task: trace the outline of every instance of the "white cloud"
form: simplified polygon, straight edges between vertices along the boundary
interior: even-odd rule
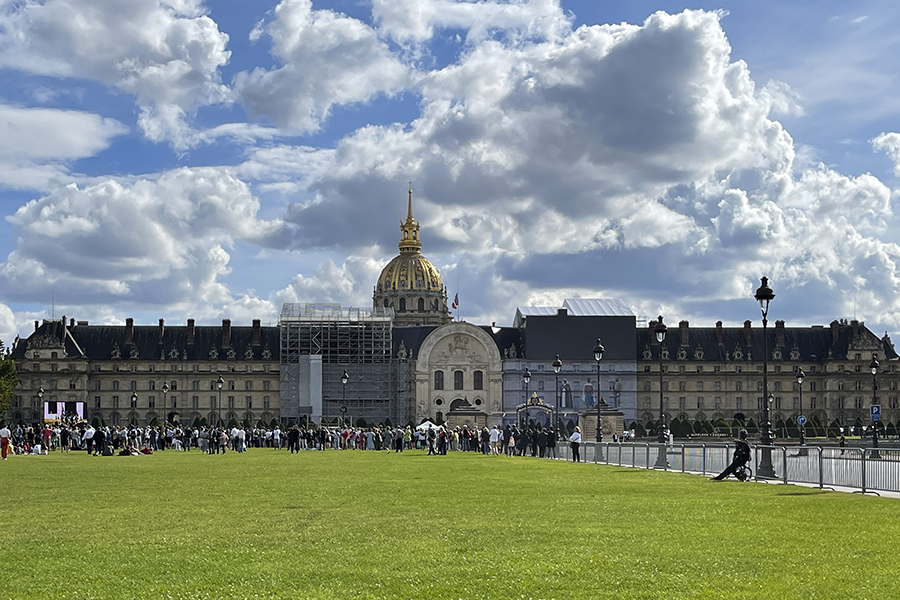
[[[118,121],[83,112],[41,108],[23,108],[0,104],[0,167],[0,185],[24,189],[47,189],[50,182],[65,177],[68,163],[76,159],[92,156],[108,147],[113,138],[126,132],[126,128]]]
[[[368,101],[377,94],[396,92],[409,83],[409,71],[378,38],[374,30],[363,22],[329,10],[313,10],[311,0],[283,0],[274,10],[275,17],[266,29],[273,42],[273,54],[283,63],[281,67],[239,73],[234,80],[235,89],[252,115],[265,117],[280,126],[305,131],[316,131],[328,116],[333,106]]]
[[[373,13],[380,33],[401,42],[421,43],[431,39],[437,29],[464,29],[468,42],[479,42],[501,32],[504,39],[515,41],[534,39],[558,39],[569,31],[571,24],[570,18],[564,12],[558,0],[534,0],[484,1],[476,2],[453,0],[373,0]]]
[[[163,174],[156,180],[141,179],[129,184],[110,179],[81,189],[72,183],[24,206],[7,219],[14,227],[18,247],[0,267],[0,278],[4,283],[7,298],[24,300],[35,297],[48,297],[53,290],[65,290],[67,303],[142,302],[152,305],[177,306],[181,303],[221,305],[233,301],[230,292],[219,280],[230,271],[228,249],[236,238],[254,243],[268,235],[279,223],[258,220],[259,203],[244,183],[225,170],[207,168],[179,169]]]
[[[230,54],[225,48],[228,38],[204,12],[201,0],[44,0],[27,0],[10,4],[0,15],[0,66],[42,75],[92,79],[134,95],[140,109],[139,124],[148,138],[154,141],[170,140],[177,148],[185,148],[197,142],[187,122],[188,115],[198,107],[229,100],[230,92],[221,82],[218,69],[228,62]]]
[[[889,132],[887,133],[882,133],[871,141],[874,149],[884,151],[894,163],[894,173],[900,176],[900,133]]]

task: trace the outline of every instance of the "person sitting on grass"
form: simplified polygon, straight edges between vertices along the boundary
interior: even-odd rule
[[[735,473],[738,469],[743,467],[750,459],[751,455],[751,449],[749,444],[746,440],[747,436],[747,432],[744,428],[739,431],[739,438],[734,441],[736,445],[732,462],[724,471],[715,477],[711,478],[713,480],[722,480],[730,475]]]

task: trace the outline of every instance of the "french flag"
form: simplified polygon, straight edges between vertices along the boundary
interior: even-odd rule
[[[458,293],[456,293],[451,305],[452,310],[453,309],[457,309],[459,304],[459,302]]]

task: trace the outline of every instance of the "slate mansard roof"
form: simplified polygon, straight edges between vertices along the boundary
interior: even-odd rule
[[[167,326],[161,321],[158,326],[135,326],[130,318],[125,325],[89,325],[83,322],[45,321],[36,327],[35,331],[29,338],[16,340],[11,357],[24,360],[28,349],[64,347],[67,358],[82,358],[90,360],[127,360],[131,359],[183,361],[222,360],[247,360],[278,361],[280,344],[278,327],[262,327],[257,319],[252,326],[232,326],[230,320],[223,320],[222,326],[195,326],[192,318],[187,325]]]
[[[774,327],[770,325],[766,331],[766,341],[769,360],[818,362],[853,359],[852,354],[859,352],[878,352],[879,359],[898,360],[898,355],[886,333],[882,340],[868,330],[861,321],[833,321],[829,327],[785,327],[783,321],[776,321]],[[722,327],[721,321],[714,327],[690,327],[687,321],[683,321],[676,326],[669,325],[663,346],[668,350],[669,360],[700,360],[724,362],[757,361],[762,360],[763,346],[763,330],[761,324],[752,326],[750,321],[746,321],[743,327]],[[657,321],[651,321],[648,328],[637,329],[637,361],[658,359],[656,338],[653,329]],[[867,361],[871,355],[863,355]]]

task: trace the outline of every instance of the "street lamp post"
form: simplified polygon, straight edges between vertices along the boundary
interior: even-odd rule
[[[602,432],[601,409],[600,365],[605,349],[601,342],[600,337],[593,349],[594,360],[596,361],[597,367],[597,388],[596,392],[597,414],[597,420],[596,441],[601,444],[602,440]]]
[[[663,344],[665,340],[667,332],[667,328],[663,321],[663,317],[659,315],[657,324],[654,327],[654,331],[659,348],[659,417],[657,441],[659,445],[659,449],[658,456],[655,468],[667,469],[669,467],[666,454],[666,443],[663,406],[664,402],[663,391]]]
[[[135,415],[137,404],[138,398],[136,392],[133,391],[130,400],[130,404],[132,412],[131,416],[132,420],[136,419]],[[133,423],[129,423],[130,426]]]
[[[523,379],[525,386],[525,393],[524,412],[522,425],[519,434],[521,436],[525,435],[525,431],[527,430],[528,422],[528,409],[529,395],[528,397],[529,384],[532,376],[530,370],[527,366],[523,375]],[[521,448],[525,448],[523,444]],[[524,449],[522,454],[524,456]]]
[[[802,384],[806,375],[801,367],[797,373],[797,379],[799,394],[799,407],[800,417],[802,417],[804,422],[800,426],[800,444],[801,448],[798,453],[801,456],[807,456],[807,450],[802,446],[805,446],[805,424],[806,420],[803,414],[802,391]]]
[[[219,411],[221,407],[222,390],[225,382],[221,374],[216,381],[216,385],[218,392],[218,402],[216,408],[214,412],[214,418],[215,422],[211,425],[216,428],[219,418]]]
[[[162,409],[162,417],[163,415],[161,430],[161,436],[162,440],[161,445],[161,449],[165,451],[166,439],[166,426],[168,418],[166,414],[167,394],[169,390],[168,382],[164,382],[162,388],[163,395],[162,398],[163,402]]]
[[[554,435],[559,436],[558,426],[559,400],[560,391],[559,384],[559,375],[562,365],[559,355],[557,354],[552,364],[555,375],[555,383],[556,397],[554,421],[551,427],[551,431],[556,428]]]
[[[349,376],[345,368],[342,374],[340,379],[342,386],[342,407],[341,405],[342,420],[344,420],[347,411],[346,402],[346,386],[349,381]]]
[[[870,368],[873,378],[873,392],[872,405],[877,405],[877,372],[879,367],[879,363],[877,360],[877,355],[873,354],[872,361],[870,364]],[[873,451],[871,457],[876,459],[881,457],[878,451],[878,443],[877,422],[873,418],[872,423],[872,443]]]
[[[40,414],[43,415],[44,413],[44,409],[42,399],[44,395],[44,391],[42,386],[40,386],[38,391],[37,394]],[[34,421],[34,419],[31,420]]]
[[[755,298],[759,303],[762,315],[763,333],[763,392],[764,404],[763,429],[760,442],[763,447],[761,461],[758,467],[758,476],[766,478],[774,478],[775,474],[772,462],[772,452],[770,447],[772,443],[771,432],[770,412],[768,399],[769,395],[767,373],[767,316],[770,302],[775,296],[774,292],[768,285],[768,277],[761,277],[761,285],[755,293]]]
[[[597,415],[596,441],[597,443],[597,460],[604,461],[601,444],[603,440],[601,412],[600,373],[600,364],[605,349],[601,342],[600,337],[593,349],[593,355],[597,365],[597,388],[596,393]]]

